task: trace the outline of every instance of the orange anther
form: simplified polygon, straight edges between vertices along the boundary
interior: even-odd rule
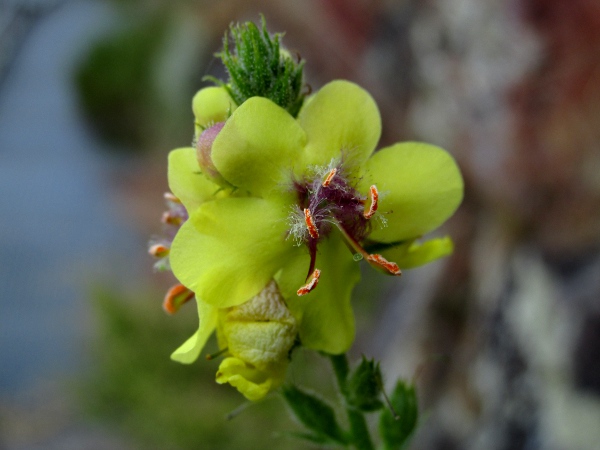
[[[312,238],[317,239],[319,238],[319,235],[318,230],[314,222],[314,220],[310,211],[310,209],[306,208],[304,209],[305,221],[306,225],[309,233]]]
[[[328,174],[322,184],[323,187],[328,187],[335,176],[337,172],[337,168],[333,168]]]
[[[181,203],[181,200],[173,194],[169,192],[165,192],[164,195],[165,200],[170,201],[174,203]]]
[[[170,288],[165,296],[163,303],[163,308],[167,313],[172,314],[176,313],[182,305],[194,297],[194,293],[190,290],[181,284],[177,284]]]
[[[298,288],[297,294],[298,296],[302,296],[307,294],[313,290],[317,285],[318,283],[321,271],[319,269],[315,269],[311,275],[311,277],[310,281],[299,289]]]
[[[396,263],[387,261],[382,255],[378,254],[372,254],[367,257],[368,261],[389,272],[390,274],[398,276],[402,274],[400,268]]]
[[[363,215],[366,219],[370,219],[375,213],[377,211],[378,205],[378,198],[379,196],[378,191],[375,185],[370,186],[370,193],[371,203],[369,209],[364,212]]]
[[[172,213],[173,212],[167,211],[165,212],[164,212],[161,219],[163,223],[170,225],[179,226],[183,221],[181,217]]]
[[[157,258],[161,258],[168,255],[170,250],[169,247],[166,246],[162,244],[155,244],[151,246],[150,246],[148,250],[149,254]]]

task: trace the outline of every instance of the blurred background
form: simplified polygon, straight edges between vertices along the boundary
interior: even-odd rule
[[[284,434],[298,427],[281,412],[285,405],[276,395],[228,420],[224,417],[244,403],[232,388],[214,384],[215,361],[180,367],[167,357],[197,327],[193,305],[171,318],[161,311],[162,294],[174,281],[170,274],[154,274],[145,242],[160,231],[166,185],[166,155],[170,149],[189,145],[192,134],[191,97],[207,74],[221,76],[224,71],[214,55],[230,22],[254,20],[264,13],[271,31],[285,31],[284,46],[306,59],[306,80],[315,90],[334,77],[353,80],[372,92],[384,118],[381,146],[401,140],[423,140],[448,149],[457,158],[466,182],[465,202],[442,231],[455,239],[455,255],[424,268],[407,271],[399,282],[366,270],[354,299],[358,320],[358,338],[351,354],[380,358],[389,389],[398,376],[416,379],[423,416],[411,449],[473,450],[597,450],[600,438],[600,3],[595,0],[264,0],[178,1],[0,0],[0,449],[115,449],[148,448],[199,449],[308,448]],[[329,368],[317,354],[300,351],[294,357],[289,379],[331,393]]]

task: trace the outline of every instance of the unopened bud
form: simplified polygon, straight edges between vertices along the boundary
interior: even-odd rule
[[[199,165],[204,175],[220,186],[225,187],[231,187],[231,184],[224,179],[215,166],[212,160],[211,154],[214,141],[226,122],[220,122],[203,131],[197,140],[196,149],[197,157]]]

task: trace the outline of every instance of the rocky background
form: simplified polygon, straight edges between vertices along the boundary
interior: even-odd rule
[[[166,152],[189,142],[191,129],[190,99],[206,74],[221,75],[222,69],[213,56],[230,21],[256,20],[263,11],[272,31],[286,30],[284,44],[307,60],[307,80],[315,89],[332,78],[350,79],[370,90],[381,108],[384,132],[381,146],[400,140],[424,140],[446,148],[457,158],[466,180],[465,202],[443,230],[455,239],[455,255],[427,267],[406,272],[400,282],[366,273],[354,299],[359,316],[359,336],[353,353],[378,357],[390,383],[399,375],[416,380],[423,412],[421,425],[410,448],[449,450],[594,450],[600,445],[600,420],[600,3],[594,0],[311,0],[213,1],[175,2],[123,1],[16,1],[0,3],[0,211],[0,234],[2,294],[1,303],[0,448],[135,448],[150,444],[160,448],[305,448],[280,434],[294,425],[280,415],[282,403],[272,399],[226,423],[221,417],[241,403],[240,397],[212,384],[214,367],[203,363],[182,370],[166,357],[194,327],[194,313],[170,318],[160,312],[161,295],[173,279],[150,274],[152,261],[144,257],[144,240],[160,230],[161,194],[166,188]],[[319,383],[320,372],[303,374],[306,365],[329,369],[314,355],[300,353],[295,359],[292,377]]]

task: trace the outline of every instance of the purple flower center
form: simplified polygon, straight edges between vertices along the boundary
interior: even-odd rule
[[[372,219],[377,210],[378,202],[378,192],[375,186],[370,187],[370,202],[358,192],[355,186],[350,182],[341,162],[321,170],[317,170],[314,176],[294,181],[293,187],[297,195],[297,205],[290,215],[290,235],[294,237],[298,245],[306,244],[311,258],[307,277],[308,283],[298,290],[298,295],[305,295],[316,287],[321,271],[315,268],[318,243],[330,234],[334,226],[340,231],[346,243],[352,251],[359,255],[359,259],[366,258],[369,263],[394,275],[399,275],[400,271],[397,265],[387,261],[382,255],[369,255],[360,244],[372,230]]]

